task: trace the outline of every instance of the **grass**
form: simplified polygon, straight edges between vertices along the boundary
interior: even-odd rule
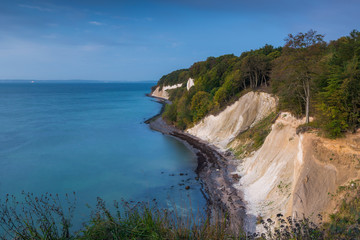
[[[234,152],[237,157],[242,158],[248,156],[251,152],[255,151],[261,147],[269,133],[270,133],[272,124],[273,124],[277,117],[277,113],[273,112],[252,127],[247,130],[246,131],[239,134],[235,139],[237,143],[237,147],[232,148]]]
[[[216,223],[211,223],[208,218],[197,218],[193,215],[181,216],[175,211],[169,211],[165,209],[159,209],[155,206],[152,207],[144,203],[139,203],[133,207],[127,204],[123,205],[126,209],[123,215],[119,210],[119,206],[116,206],[116,214],[112,215],[107,209],[104,202],[100,200],[98,203],[98,210],[91,220],[90,224],[87,225],[85,231],[82,231],[82,235],[79,239],[89,240],[106,239],[112,240],[125,239],[205,239],[239,239],[240,235],[236,237],[228,228],[226,220]]]
[[[194,214],[184,214],[180,213],[176,210],[172,211],[165,209],[159,209],[155,203],[141,203],[133,204],[123,201],[120,203],[114,202],[114,211],[109,210],[102,199],[98,198],[96,207],[89,221],[85,223],[83,228],[75,232],[71,228],[71,221],[75,207],[75,194],[71,201],[66,195],[66,201],[62,200],[56,195],[46,194],[39,197],[33,195],[29,193],[23,193],[21,202],[13,196],[7,196],[5,200],[1,201],[0,208],[0,239],[33,240],[92,240],[147,239],[151,240],[174,239],[193,239],[197,240],[208,239],[243,239],[246,234],[238,233],[234,233],[229,227],[229,223],[226,217],[220,217],[215,221],[211,221],[205,216],[197,216]]]
[[[343,201],[338,212],[332,215],[329,222],[322,224],[322,217],[318,215],[320,222],[316,224],[307,219],[295,219],[278,214],[274,219],[263,219],[260,215],[257,222],[262,225],[264,231],[260,233],[248,234],[233,232],[225,216],[219,218],[215,221],[211,221],[206,217],[196,217],[192,214],[184,216],[176,211],[171,211],[164,209],[160,209],[154,204],[143,203],[131,204],[124,202],[114,204],[115,210],[110,212],[102,199],[98,198],[97,206],[90,219],[83,228],[76,232],[72,231],[71,226],[72,215],[75,208],[75,196],[66,196],[66,201],[61,201],[57,195],[46,194],[39,197],[23,193],[24,201],[20,202],[13,196],[8,196],[1,202],[0,215],[1,239],[32,240],[118,240],[122,239],[131,240],[189,240],[216,240],[255,239],[259,240],[272,239],[296,240],[309,239],[360,239],[360,192],[357,182],[338,191],[350,191],[353,197]]]
[[[342,194],[343,198],[340,203],[339,207],[335,213],[330,215],[330,221],[323,226],[327,229],[327,235],[329,239],[360,239],[360,187],[359,180],[355,180],[344,186],[340,186],[337,191],[336,195]]]

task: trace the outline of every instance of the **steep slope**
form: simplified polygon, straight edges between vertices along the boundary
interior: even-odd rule
[[[246,221],[248,231],[255,231],[257,217],[270,217],[274,213],[282,213],[287,216],[292,214],[288,206],[291,196],[292,183],[296,179],[296,175],[302,163],[302,156],[298,153],[301,146],[300,138],[296,133],[296,127],[303,122],[298,120],[287,113],[282,113],[273,125],[270,133],[266,139],[262,147],[251,156],[242,160],[238,168],[238,174],[242,177],[240,182],[235,186],[244,193],[244,199],[247,205],[247,211],[248,217]]]
[[[193,127],[187,130],[187,132],[208,142],[213,144],[221,149],[225,150],[229,142],[233,140],[239,133],[246,130],[268,115],[276,109],[277,99],[271,95],[263,92],[249,92],[243,96],[233,104],[229,106],[217,116],[211,115],[206,117],[199,123]]]
[[[360,152],[358,147],[360,142],[360,132],[354,135],[348,135],[345,139],[331,140],[322,138],[313,133],[296,134],[296,128],[305,121],[297,119],[287,113],[282,113],[272,127],[271,132],[266,139],[262,147],[251,156],[242,160],[238,167],[238,173],[242,178],[235,186],[244,193],[244,200],[247,205],[246,229],[250,231],[256,231],[256,221],[260,217],[265,219],[269,217],[275,218],[276,214],[281,213],[286,216],[301,217],[308,217],[315,216],[320,213],[328,213],[334,211],[337,201],[330,196],[341,186],[360,177],[359,169],[360,165]]]
[[[314,217],[320,213],[325,217],[336,210],[343,195],[336,193],[340,186],[347,185],[352,181],[360,179],[360,130],[355,134],[347,134],[344,138],[333,140],[320,137],[316,132],[310,132],[297,134],[297,127],[304,123],[306,119],[297,119],[289,113],[283,112],[272,125],[270,131],[261,147],[257,150],[248,154],[245,158],[236,160],[237,164],[237,170],[231,173],[229,177],[238,176],[233,181],[238,193],[243,199],[246,205],[246,216],[244,220],[246,230],[253,232],[262,228],[256,224],[259,219],[275,218],[278,213],[299,218],[306,217]],[[276,110],[277,98],[264,92],[249,92],[216,116],[212,115],[206,117],[193,127],[187,130],[188,133],[216,146],[222,150],[226,150],[230,147],[236,147],[239,140],[236,136],[254,126],[270,114]]]
[[[189,91],[191,87],[195,86],[194,85],[194,79],[193,78],[189,78],[187,82],[187,90]]]
[[[169,90],[178,88],[182,86],[182,83],[179,84],[171,85],[167,86],[163,86],[161,90],[160,91],[160,86],[157,87],[151,94],[151,96],[167,99],[169,99],[169,93],[166,91]]]
[[[306,216],[324,212],[331,213],[335,210],[342,196],[336,194],[340,186],[349,185],[350,182],[360,179],[360,130],[354,134],[347,134],[346,137],[333,140],[319,137],[315,134],[307,133],[303,135],[302,146],[303,165],[294,184],[292,203],[292,211],[294,216],[300,217],[304,214]]]

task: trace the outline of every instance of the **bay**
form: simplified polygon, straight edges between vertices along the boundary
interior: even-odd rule
[[[173,138],[151,130],[143,121],[159,112],[161,105],[145,95],[155,83],[129,83],[77,82],[23,81],[25,82],[0,82],[0,200],[7,194],[13,194],[17,196],[23,191],[40,195],[47,192],[63,196],[67,193],[76,192],[77,207],[74,225],[78,226],[89,218],[90,210],[87,205],[94,207],[98,196],[110,205],[115,200],[151,202],[155,199],[159,207],[192,210],[204,209],[206,203],[201,191],[201,183],[197,181],[194,171],[197,164],[196,157],[184,144]],[[185,190],[185,186],[190,186],[190,190]]]

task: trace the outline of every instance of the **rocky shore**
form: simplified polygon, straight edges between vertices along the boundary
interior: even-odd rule
[[[241,193],[233,187],[233,184],[239,181],[239,176],[235,174],[231,174],[236,168],[236,161],[230,153],[223,154],[215,147],[200,139],[182,131],[173,126],[168,125],[161,117],[165,104],[170,102],[164,99],[155,97],[159,103],[164,104],[160,112],[160,113],[144,122],[149,124],[150,128],[160,132],[174,137],[182,141],[196,154],[198,161],[198,166],[195,170],[203,184],[208,204],[208,209],[209,215],[213,221],[221,220],[226,216],[229,220],[231,229],[237,231],[242,227],[245,214],[245,205],[241,197]]]

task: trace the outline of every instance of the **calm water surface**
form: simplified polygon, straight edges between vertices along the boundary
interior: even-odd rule
[[[0,199],[7,193],[19,195],[22,190],[36,194],[48,192],[62,195],[76,191],[77,200],[76,225],[88,217],[90,211],[85,205],[95,206],[97,196],[101,197],[109,204],[116,200],[150,201],[155,198],[161,207],[173,208],[175,204],[179,208],[187,206],[190,198],[193,209],[202,209],[206,204],[200,190],[200,183],[195,180],[196,157],[183,144],[175,139],[151,130],[143,121],[157,113],[162,108],[160,104],[145,96],[154,83],[62,83],[36,82],[32,83],[0,83]],[[190,190],[185,190],[186,185],[191,186]],[[188,175],[180,176],[180,172]]]

